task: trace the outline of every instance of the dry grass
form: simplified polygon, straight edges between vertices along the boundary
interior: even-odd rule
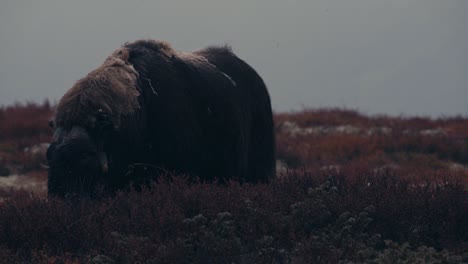
[[[0,109],[0,170],[6,167],[12,174],[23,173],[30,177],[3,180],[27,187],[26,191],[8,187],[0,190],[0,259],[8,263],[98,263],[106,261],[120,263],[344,263],[388,263],[403,262],[464,263],[468,262],[468,160],[468,119],[463,117],[444,118],[369,116],[345,109],[321,109],[275,114],[278,157],[288,168],[269,185],[240,185],[235,183],[225,186],[187,182],[182,178],[161,181],[139,191],[123,191],[115,196],[94,200],[67,201],[47,199],[40,184],[32,187],[32,182],[45,184],[45,171],[38,170],[42,157],[24,149],[49,140],[52,131],[47,127],[47,120],[52,114],[52,107],[45,103],[41,105],[17,105]]]

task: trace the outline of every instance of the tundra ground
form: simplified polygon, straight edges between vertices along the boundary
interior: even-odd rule
[[[468,117],[448,117],[437,119],[418,117],[367,116],[356,111],[341,109],[314,109],[291,113],[277,113],[275,117],[277,144],[277,178],[267,185],[240,185],[234,182],[227,186],[199,183],[189,183],[182,177],[170,180],[162,180],[140,191],[124,191],[113,197],[95,201],[67,201],[47,199],[44,152],[52,132],[47,124],[54,108],[47,102],[43,104],[14,105],[0,109],[0,221],[0,262],[16,263],[276,263],[468,263]]]

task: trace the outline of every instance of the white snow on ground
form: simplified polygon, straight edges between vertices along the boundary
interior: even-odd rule
[[[465,165],[458,163],[449,163],[448,166],[450,170],[459,171],[468,171],[468,165],[465,166]]]
[[[444,130],[441,128],[434,128],[436,129],[431,129],[421,130],[419,133],[424,136],[433,136],[444,135],[446,134]]]
[[[358,134],[365,135],[369,136],[377,134],[385,135],[389,135],[393,132],[392,128],[384,126],[378,127],[363,128],[351,125],[329,126],[322,126],[300,127],[297,123],[290,121],[286,121],[277,125],[277,127],[281,132],[290,134],[291,136],[304,135],[314,135],[337,134]],[[422,136],[439,136],[446,135],[446,132],[441,128],[434,128],[436,129],[414,130],[410,130],[408,129],[403,131],[403,134],[418,134]]]
[[[43,194],[47,192],[47,177],[41,172],[34,172],[24,175],[17,174],[13,174],[4,177],[0,177],[0,192],[3,190],[24,190],[24,191],[36,194]],[[46,152],[49,146],[49,143],[40,143],[29,146],[23,149],[24,153],[29,154],[32,158],[45,159]],[[16,168],[9,168],[9,171],[15,172],[20,171]]]
[[[32,155],[37,155],[37,154],[41,155],[45,155],[46,152],[50,144],[48,143],[38,143],[40,144],[36,144],[29,147],[24,148],[24,152],[26,153],[30,153]]]
[[[289,169],[286,163],[282,160],[278,160],[280,159],[276,160],[276,176],[279,177],[287,173]]]
[[[12,175],[5,177],[0,177],[0,189],[9,189],[22,190],[29,191],[35,193],[45,193],[47,189],[47,181],[41,177],[25,175]]]

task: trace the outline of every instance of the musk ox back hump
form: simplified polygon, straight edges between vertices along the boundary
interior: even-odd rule
[[[124,48],[120,48],[112,53],[99,68],[95,69],[86,76],[78,81],[61,99],[57,107],[56,122],[58,126],[70,127],[74,125],[80,125],[86,127],[92,127],[94,121],[92,118],[93,114],[99,111],[103,111],[111,115],[114,123],[117,128],[120,124],[120,119],[122,115],[130,115],[139,109],[138,97],[140,94],[137,87],[137,83],[138,73],[128,61],[129,55],[129,51]]]

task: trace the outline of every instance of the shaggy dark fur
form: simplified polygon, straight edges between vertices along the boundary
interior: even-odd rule
[[[213,47],[190,53],[180,53],[175,51],[165,42],[149,40],[141,40],[125,45],[110,56],[103,65],[80,80],[66,93],[59,103],[55,121],[56,131],[47,155],[50,165],[49,178],[49,194],[61,196],[68,193],[91,192],[98,183],[113,190],[123,187],[132,181],[139,181],[138,175],[146,174],[155,177],[161,171],[171,171],[195,175],[206,181],[234,179],[244,182],[267,182],[274,174],[275,156],[272,111],[268,92],[262,79],[250,66],[240,59],[227,47]],[[108,173],[102,166],[103,155],[107,157]]]

